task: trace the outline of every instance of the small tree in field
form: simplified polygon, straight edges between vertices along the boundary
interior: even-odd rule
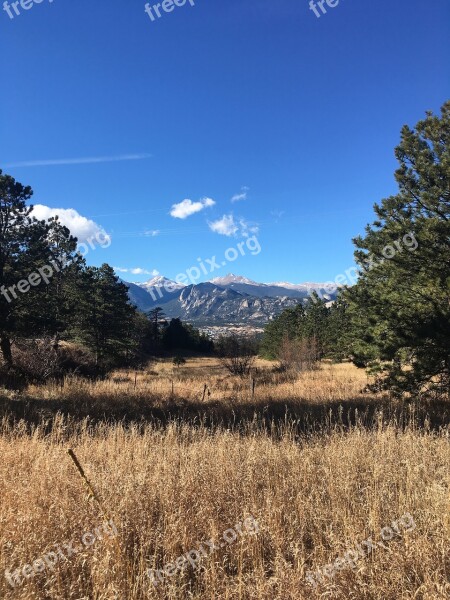
[[[173,360],[173,365],[178,368],[183,365],[186,364],[186,360],[184,357],[180,356],[176,356]]]
[[[247,338],[240,338],[233,334],[232,336],[220,338],[217,343],[217,348],[221,364],[233,375],[244,377],[249,375],[256,359],[256,347],[255,343]]]

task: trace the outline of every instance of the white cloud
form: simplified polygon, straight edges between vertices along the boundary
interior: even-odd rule
[[[240,219],[239,223],[240,227],[240,234],[244,237],[248,237],[251,235],[249,234],[256,235],[259,231],[259,227],[255,224],[251,224],[244,220],[245,219]]]
[[[216,233],[230,237],[236,234],[239,229],[234,220],[233,215],[224,215],[221,219],[208,223],[211,230]]]
[[[144,232],[144,235],[148,237],[155,237],[159,235],[160,234],[160,230],[149,230]]]
[[[135,160],[140,160],[153,157],[151,154],[130,154],[128,155],[94,157],[87,157],[68,159],[54,159],[44,160],[24,161],[15,163],[11,163],[4,165],[5,168],[24,167],[46,166],[65,165],[71,165],[88,164]]]
[[[134,268],[130,269],[130,272],[135,275],[139,275],[143,274],[148,275],[156,275],[159,273],[158,272],[154,270],[150,271],[147,270],[142,268]]]
[[[247,200],[247,192],[251,189],[246,186],[243,186],[240,193],[234,195],[231,199],[232,203],[240,201]]]
[[[258,226],[252,225],[242,218],[236,221],[233,215],[229,214],[230,215],[223,215],[222,218],[212,222],[207,222],[210,228],[213,232],[230,237],[238,234],[244,237],[249,237],[250,234],[257,234],[259,230]]]
[[[103,228],[95,222],[79,214],[75,209],[51,208],[45,205],[35,204],[31,215],[40,220],[47,220],[52,217],[58,216],[60,223],[68,228],[73,236],[77,238],[80,244],[89,240],[102,240],[103,243],[109,241],[110,238]]]
[[[190,199],[186,199],[179,203],[173,205],[171,210],[170,215],[175,218],[185,219],[189,216],[198,212],[199,212],[208,207],[212,207],[216,204],[215,201],[209,198],[204,198],[196,202],[192,202]]]
[[[113,267],[116,272],[125,273],[130,273],[134,275],[147,275],[158,276],[160,272],[155,269],[151,271],[139,267],[135,268],[131,268]]]

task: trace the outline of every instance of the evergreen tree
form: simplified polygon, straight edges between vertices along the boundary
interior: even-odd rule
[[[341,303],[327,307],[327,302],[316,295],[304,305],[300,304],[294,307],[286,309],[270,323],[266,326],[262,343],[262,354],[271,360],[279,358],[280,350],[286,346],[288,342],[297,341],[308,341],[313,345],[319,359],[324,357],[345,354],[344,345],[344,333],[346,322],[345,304]]]
[[[176,350],[180,349],[189,350],[206,353],[210,353],[214,350],[214,345],[211,339],[201,333],[195,328],[192,325],[183,323],[179,318],[173,318],[164,330],[163,335],[163,345],[168,350]]]
[[[261,346],[261,351],[264,356],[272,360],[277,359],[279,355],[279,351],[282,343],[285,338],[292,340],[297,339],[300,335],[302,326],[302,322],[305,318],[305,308],[301,303],[296,306],[285,310],[266,326]]]
[[[156,307],[152,309],[147,313],[151,326],[149,331],[151,348],[153,352],[158,352],[160,349],[163,333],[162,331],[163,327],[167,325],[166,316],[162,308],[160,307]]]
[[[48,284],[39,286],[33,290],[32,310],[34,323],[36,324],[35,332],[52,337],[57,349],[59,340],[63,337],[73,321],[78,301],[78,287],[81,271],[85,266],[85,262],[81,255],[76,252],[77,241],[70,233],[69,229],[60,223],[58,217],[51,217],[47,223],[48,231],[46,240],[48,257],[48,263],[53,272]]]
[[[342,292],[340,292],[335,300],[331,305],[328,312],[325,335],[326,355],[335,360],[341,360],[348,359],[351,355],[351,345],[353,325],[350,315],[348,304]]]
[[[357,364],[373,364],[387,375],[385,384],[399,394],[406,391],[415,394],[425,390],[434,390],[448,395],[450,384],[450,157],[449,148],[450,126],[450,101],[442,107],[441,117],[428,112],[425,119],[419,122],[414,129],[404,126],[401,133],[401,141],[395,152],[399,167],[395,174],[400,192],[375,205],[376,220],[366,228],[366,236],[354,239],[357,249],[355,255],[361,269],[361,275],[357,285],[347,291],[353,325],[353,351]]]
[[[75,338],[82,342],[95,353],[97,367],[103,371],[125,359],[134,345],[133,338],[136,310],[130,303],[127,288],[116,276],[113,269],[108,264],[104,264],[99,268],[87,267],[82,274],[80,281],[81,286],[77,314],[77,323],[71,331]]]
[[[307,302],[305,309],[304,317],[300,322],[297,335],[298,339],[309,340],[313,341],[319,359],[325,356],[329,350],[327,342],[328,334],[328,321],[331,309],[326,306],[326,301],[315,297]]]
[[[64,339],[82,342],[94,352],[99,370],[103,370],[112,365],[131,360],[140,348],[149,321],[144,317],[139,318],[134,308],[130,305],[126,286],[120,283],[110,266],[104,265],[100,268],[86,267],[84,260],[76,250],[76,240],[67,228],[61,225],[57,217],[41,222],[31,216],[32,206],[26,206],[32,195],[31,188],[25,187],[0,171],[0,345],[3,361],[9,367],[13,366],[12,341],[22,342],[22,348],[43,348],[57,359],[59,339]],[[51,343],[40,346],[39,342],[44,339]],[[36,361],[30,356],[30,364]]]
[[[11,340],[25,331],[29,332],[36,329],[36,325],[32,293],[22,293],[17,287],[19,282],[23,282],[40,267],[48,263],[49,257],[47,240],[48,225],[31,217],[32,206],[27,206],[27,201],[32,197],[32,191],[30,187],[25,187],[10,176],[5,174],[0,171],[0,346],[4,362],[7,366],[12,366],[13,360],[11,348]],[[26,290],[26,284],[20,283],[21,288]]]

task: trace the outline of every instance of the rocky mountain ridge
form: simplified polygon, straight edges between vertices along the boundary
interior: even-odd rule
[[[230,274],[222,278],[216,278],[208,282],[188,285],[179,284],[161,276],[140,284],[124,282],[128,287],[131,301],[142,311],[147,311],[157,306],[162,307],[167,317],[172,318],[176,317],[198,325],[242,324],[260,326],[264,325],[273,319],[285,309],[307,300],[311,291],[322,291],[324,284],[288,284],[284,283],[266,284],[258,283],[243,277]]]

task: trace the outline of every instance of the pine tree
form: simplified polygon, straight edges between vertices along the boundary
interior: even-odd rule
[[[305,318],[305,308],[300,303],[296,306],[285,310],[266,326],[261,347],[261,354],[272,360],[277,359],[282,343],[285,338],[292,340],[299,338],[301,335],[302,323]]]
[[[13,362],[11,347],[11,339],[22,333],[35,334],[38,327],[35,317],[33,293],[21,293],[16,286],[21,282],[27,280],[31,273],[36,272],[39,267],[48,264],[49,256],[47,240],[48,230],[48,225],[31,217],[32,206],[27,206],[27,201],[32,197],[32,191],[30,187],[25,187],[10,176],[5,174],[0,170],[0,331],[0,346],[4,362],[7,366],[12,366]]]
[[[161,346],[164,333],[164,329],[167,325],[166,315],[161,307],[156,307],[146,313],[150,323],[150,327],[148,333],[148,346],[151,352],[155,354],[161,350]]]
[[[79,300],[77,311],[77,321],[71,332],[74,337],[83,343],[94,352],[97,366],[100,372],[104,372],[108,368],[119,363],[125,359],[134,344],[134,333],[136,309],[130,304],[127,287],[116,277],[113,268],[104,263],[100,268],[88,267],[83,271],[80,279]]]
[[[358,283],[347,292],[354,329],[353,353],[358,364],[373,364],[387,375],[384,384],[398,394],[405,392],[416,394],[427,390],[448,394],[450,385],[450,156],[449,149],[450,127],[450,102],[445,102],[440,117],[428,112],[425,119],[419,122],[414,129],[404,126],[401,133],[401,141],[395,152],[399,167],[395,174],[400,192],[375,205],[376,220],[366,228],[366,236],[354,239],[357,249],[355,255],[362,272]]]
[[[48,231],[46,240],[49,266],[54,270],[48,285],[42,285],[33,290],[33,317],[37,332],[54,339],[55,348],[59,347],[58,342],[64,335],[73,320],[76,311],[78,291],[77,287],[81,270],[85,267],[84,259],[76,252],[77,240],[70,233],[69,229],[60,223],[58,217],[52,217],[47,222]]]
[[[162,338],[162,342],[165,349],[170,350],[191,350],[206,353],[212,353],[214,346],[212,340],[191,325],[183,323],[179,318],[173,318],[168,325],[164,329]]]
[[[262,343],[262,354],[268,358],[273,359],[279,358],[280,350],[288,345],[288,342],[297,341],[306,341],[313,346],[318,359],[337,353],[341,356],[344,352],[345,306],[341,303],[337,306],[327,307],[327,301],[320,299],[316,293],[305,305],[299,304],[295,307],[286,309],[270,323],[266,326]],[[338,343],[341,349],[339,353],[337,347]]]

